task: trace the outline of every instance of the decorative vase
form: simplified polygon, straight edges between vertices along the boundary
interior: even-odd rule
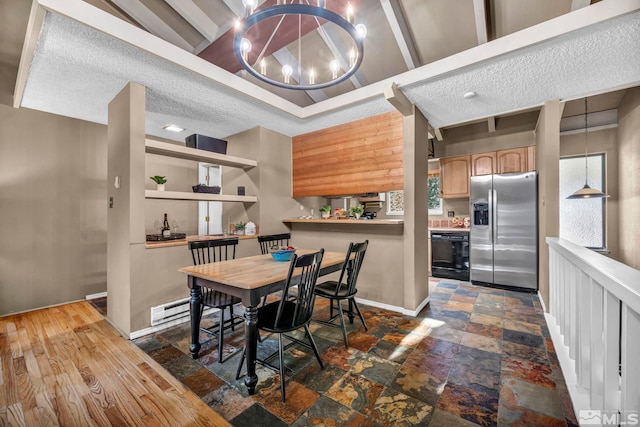
[[[245,230],[243,229],[238,229],[240,230],[235,230],[237,231],[237,235],[240,236],[244,236],[245,234]]]
[[[360,217],[362,215],[359,213],[354,213],[354,216],[357,221]]]
[[[157,184],[157,191],[165,191],[165,184]]]
[[[330,211],[326,212],[322,211],[324,212],[321,212],[321,217],[322,219],[326,219],[330,218],[331,211],[330,213]]]

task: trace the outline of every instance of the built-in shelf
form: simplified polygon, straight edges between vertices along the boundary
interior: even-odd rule
[[[145,139],[145,148],[147,153],[160,155],[182,159],[207,163],[214,165],[218,165],[236,167],[246,169],[252,168],[257,166],[256,160],[245,159],[238,157],[192,148],[181,145],[149,139]]]
[[[209,201],[232,202],[243,202],[252,203],[257,202],[257,196],[251,196],[228,195],[222,194],[200,193],[187,192],[167,191],[145,190],[145,197],[148,199],[184,200],[197,201]]]

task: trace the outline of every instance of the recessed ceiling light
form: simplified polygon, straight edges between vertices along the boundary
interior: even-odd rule
[[[163,129],[173,132],[181,132],[185,130],[186,129],[173,124],[168,124],[164,126],[163,125]]]
[[[467,92],[463,95],[464,99],[469,99],[473,98],[477,96],[477,93],[473,91],[468,91],[470,92]]]

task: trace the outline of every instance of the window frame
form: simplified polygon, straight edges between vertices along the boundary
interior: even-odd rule
[[[602,218],[602,246],[584,246],[585,248],[603,253],[609,253],[607,246],[607,218],[606,214],[607,198],[602,198],[601,200]],[[607,181],[606,178],[606,153],[602,152],[597,153],[588,153],[586,157],[593,158],[600,157],[601,178],[602,186],[602,191],[606,192]],[[584,159],[586,155],[569,155],[560,157],[560,164],[563,160],[576,159]],[[560,228],[561,224],[559,224],[559,236],[561,232]],[[592,170],[589,175],[592,176]]]

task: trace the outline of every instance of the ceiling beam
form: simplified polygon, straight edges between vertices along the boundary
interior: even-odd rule
[[[292,67],[293,71],[291,78],[300,84],[300,77],[298,71],[300,67],[300,74],[306,75],[307,71],[299,63],[287,48],[283,48],[275,52],[272,55],[277,62],[282,66],[282,64],[288,64]],[[314,90],[305,90],[305,93],[315,102],[319,102],[328,99],[328,97],[321,88]]]
[[[112,0],[117,6],[134,19],[147,30],[151,33],[189,52],[193,52],[193,46],[183,38],[167,24],[144,5],[141,1],[121,0]]]
[[[219,28],[204,11],[193,2],[193,0],[164,0],[177,12],[192,26],[204,37],[210,42],[216,39]]]
[[[380,2],[397,44],[407,67],[410,70],[415,68],[421,64],[419,58],[415,45],[413,42],[409,28],[405,19],[398,1],[384,0],[380,0]]]
[[[485,6],[485,0],[473,0],[474,12],[476,26],[477,36],[478,45],[483,44],[488,42],[487,20],[487,16]]]
[[[571,11],[574,11],[580,9],[584,7],[590,6],[591,2],[591,0],[572,0],[571,9]]]
[[[38,2],[34,1],[32,4],[27,25],[26,35],[24,41],[14,89],[13,104],[13,108],[19,108],[21,104],[25,89],[28,75],[33,59],[39,36],[43,26],[45,15],[45,10],[38,5]]]
[[[437,140],[437,141],[441,141],[444,140],[443,132],[442,128],[434,128],[434,133]]]
[[[334,27],[324,28],[316,30],[327,46],[335,59],[339,62],[342,69],[347,70],[350,68],[348,60],[346,56],[347,49],[342,40],[336,32],[337,31]],[[368,84],[361,71],[357,71],[348,79],[351,81],[355,88],[359,88]]]
[[[414,114],[414,106],[408,99],[400,90],[397,84],[393,83],[384,90],[384,94],[387,101],[391,103],[403,116],[409,116]]]
[[[492,116],[487,118],[488,128],[488,132],[492,133],[496,131],[496,123],[495,116]]]

